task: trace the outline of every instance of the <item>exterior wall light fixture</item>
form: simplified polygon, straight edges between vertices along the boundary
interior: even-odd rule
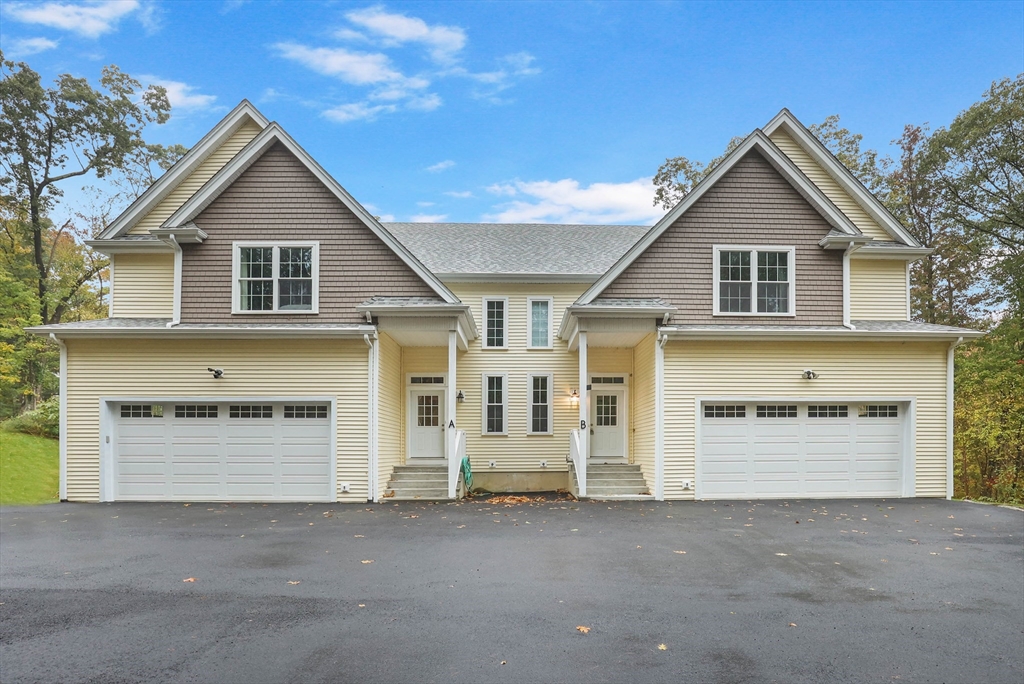
[[[458,403],[462,403],[464,402],[466,397],[465,396],[464,392],[462,390],[458,390],[456,396],[457,401]]]
[[[577,389],[573,389],[570,394],[569,398],[571,403],[578,403],[580,398],[579,393]]]
[[[810,369],[803,370],[802,377],[807,380],[811,380],[815,379],[819,377],[818,373]]]

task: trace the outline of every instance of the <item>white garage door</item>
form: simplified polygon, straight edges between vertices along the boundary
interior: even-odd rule
[[[330,404],[323,403],[272,404],[268,403],[189,403],[167,402],[160,404],[121,404],[113,406],[115,425],[113,457],[114,500],[277,501],[333,501],[331,469]]]
[[[770,403],[704,403],[701,407],[701,441],[698,459],[698,497],[706,499],[767,498],[893,497],[901,495],[901,481],[905,406],[901,404],[840,404]]]

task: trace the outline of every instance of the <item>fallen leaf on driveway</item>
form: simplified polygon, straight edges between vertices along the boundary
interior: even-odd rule
[[[353,536],[355,537],[353,538],[364,538],[364,535],[359,534],[357,534]]]
[[[576,630],[584,634],[590,633],[589,632],[591,628],[586,626],[578,626],[577,625]]]
[[[686,554],[686,551],[682,550],[675,550],[674,553],[679,554]]]
[[[297,585],[301,583],[301,581],[288,581],[287,584],[292,585]]]
[[[358,607],[363,608],[361,607],[365,607],[365,604],[358,604]]]
[[[667,646],[664,644],[659,644],[658,649],[659,650],[663,651],[667,650]]]
[[[182,580],[183,582],[188,583],[193,583],[197,581],[195,577],[190,577]]]
[[[504,665],[507,664],[507,661],[504,660],[500,662],[500,665]]]
[[[787,553],[783,553],[779,552],[780,553],[775,553],[776,556],[788,556],[788,554]]]
[[[798,624],[790,622],[788,626],[791,627],[797,627],[797,625]]]
[[[374,560],[370,559],[372,560],[362,560],[361,563],[364,564],[370,564],[374,563]]]

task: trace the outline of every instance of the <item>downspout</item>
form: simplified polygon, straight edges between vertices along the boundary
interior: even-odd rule
[[[368,500],[374,502],[378,501],[377,484],[378,455],[377,450],[377,401],[378,379],[378,345],[374,343],[377,337],[375,332],[371,338],[371,334],[364,334],[363,338],[368,347],[368,469],[367,473],[368,481]]]
[[[60,352],[59,399],[59,501],[67,501],[67,383],[68,363],[67,348],[64,342],[53,333],[48,336],[59,346]]]
[[[168,241],[174,250],[174,287],[173,298],[172,319],[165,327],[172,328],[180,323],[181,311],[182,262],[183,258],[182,250],[174,234],[168,235]]]
[[[664,347],[668,340],[667,334],[659,334],[656,340],[655,357],[655,488],[655,500],[664,500],[665,479],[664,466]]]
[[[857,330],[851,321],[850,285],[851,287],[850,258],[851,253],[859,248],[851,241],[844,251],[842,260],[843,294],[843,326],[851,330]]]
[[[947,372],[946,405],[947,410],[946,421],[947,480],[947,486],[946,499],[952,499],[954,491],[953,474],[954,470],[953,453],[954,442],[953,438],[954,418],[954,382],[955,348],[964,341],[962,336],[949,346],[947,353]]]

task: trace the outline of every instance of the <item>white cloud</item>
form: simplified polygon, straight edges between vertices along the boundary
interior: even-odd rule
[[[577,180],[565,179],[557,181],[512,182],[492,185],[486,189],[496,195],[523,197],[497,206],[498,213],[486,216],[487,220],[515,223],[547,222],[552,223],[631,223],[654,224],[664,213],[653,206],[654,188],[651,178],[641,178],[627,183],[594,183],[583,188]]]
[[[449,216],[446,214],[437,214],[433,215],[429,214],[418,214],[412,216],[410,220],[415,223],[431,223],[442,222]]]
[[[446,170],[455,166],[457,164],[451,160],[445,160],[427,167],[426,168],[427,172],[436,173]]]
[[[58,47],[58,42],[42,37],[17,39],[11,42],[7,50],[8,57],[17,58],[24,57],[40,53]]]
[[[89,38],[96,38],[115,29],[122,18],[140,9],[140,2],[136,0],[107,0],[102,2],[74,3],[49,2],[42,4],[13,3],[7,7],[7,15],[21,22],[44,25],[73,32]],[[151,20],[152,9],[146,11]]]
[[[424,201],[419,201],[415,204],[420,207],[425,208],[432,206],[436,205],[435,204],[434,202]]]
[[[448,191],[443,193],[447,196],[463,199],[468,198],[472,198],[474,194],[470,191]]]
[[[223,4],[220,11],[221,14],[227,14],[239,9],[252,1],[250,0],[226,0]]]
[[[350,51],[343,48],[313,48],[300,44],[284,42],[274,46],[285,58],[296,61],[321,74],[337,77],[350,84],[361,85],[388,83],[401,83],[411,87],[426,87],[430,82],[418,82],[408,83],[409,79],[393,68],[389,57],[381,53],[365,53]]]
[[[465,31],[461,27],[437,25],[431,26],[421,19],[401,14],[388,12],[380,5],[350,12],[346,16],[350,21],[375,35],[383,41],[385,45],[400,45],[406,43],[419,43],[426,47],[433,60],[444,64],[451,63],[456,55],[465,45],[467,40]],[[352,34],[361,35],[348,29],[343,29],[338,32],[339,37],[352,38]]]
[[[440,96],[435,93],[429,93],[425,95],[410,97],[406,104],[407,108],[422,111],[432,111],[441,106],[442,100]]]
[[[340,105],[322,112],[323,116],[335,122],[344,123],[359,120],[367,120],[371,121],[377,118],[380,114],[391,113],[397,110],[396,105],[371,105],[365,102],[359,102]]]
[[[214,95],[206,95],[193,92],[195,87],[182,82],[163,79],[149,75],[139,75],[140,80],[164,87],[167,92],[168,99],[173,109],[188,110],[200,110],[210,108],[218,98]]]

